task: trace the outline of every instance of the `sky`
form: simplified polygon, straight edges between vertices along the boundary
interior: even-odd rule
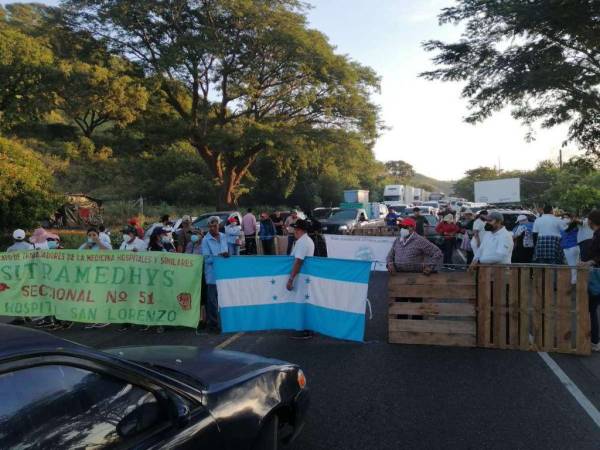
[[[566,127],[536,131],[534,142],[525,142],[527,130],[511,117],[508,110],[498,113],[486,121],[476,125],[467,124],[462,120],[467,113],[467,102],[460,96],[461,84],[455,83],[431,82],[418,77],[419,73],[433,68],[430,55],[422,49],[421,43],[427,39],[454,40],[460,38],[460,29],[452,25],[438,26],[437,16],[442,8],[453,4],[454,0],[308,0],[313,6],[308,13],[310,25],[326,34],[339,53],[347,54],[351,58],[374,69],[381,78],[382,91],[373,99],[381,108],[382,118],[388,130],[384,131],[375,146],[375,156],[382,161],[402,159],[412,164],[419,173],[442,180],[458,179],[469,169],[481,166],[499,166],[504,170],[533,169],[539,161],[551,158],[556,159],[566,134]],[[566,158],[577,153],[573,148],[568,148],[563,151]],[[47,1],[43,3],[56,5],[58,1]],[[0,4],[11,3],[0,0]]]

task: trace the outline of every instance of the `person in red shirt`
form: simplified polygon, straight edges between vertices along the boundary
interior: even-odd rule
[[[443,261],[444,265],[451,265],[453,262],[453,255],[456,242],[456,236],[460,231],[460,227],[454,222],[454,218],[451,214],[447,214],[443,219],[436,227],[436,232],[444,238],[444,243],[442,248],[444,257]]]
[[[144,231],[142,227],[141,227],[139,223],[139,219],[137,217],[133,217],[128,220],[128,225],[134,227],[138,238],[143,239],[144,237]]]

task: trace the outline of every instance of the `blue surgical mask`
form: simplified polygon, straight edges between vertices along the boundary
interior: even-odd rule
[[[54,249],[58,248],[58,243],[55,241],[47,241],[48,248],[50,249]]]
[[[165,236],[161,238],[161,242],[164,244],[170,243],[170,240],[168,236]]]
[[[87,238],[87,243],[89,244],[93,244],[94,242],[94,240],[90,237]]]
[[[199,236],[194,234],[194,235],[190,236],[192,237],[190,238],[192,243],[195,243],[199,241]]]

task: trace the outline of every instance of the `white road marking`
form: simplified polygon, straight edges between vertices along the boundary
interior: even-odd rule
[[[215,347],[215,349],[223,349],[229,345],[234,342],[242,336],[245,334],[243,332],[239,332],[224,341],[220,344]]]
[[[551,357],[545,352],[538,352],[538,354],[541,358],[557,377],[563,385],[575,399],[583,409],[594,422],[599,429],[600,427],[600,413],[597,409],[569,377]]]

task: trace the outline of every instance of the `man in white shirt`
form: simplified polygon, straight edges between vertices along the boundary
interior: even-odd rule
[[[471,246],[474,253],[475,254],[485,238],[486,234],[485,227],[488,214],[488,210],[483,210],[479,212],[477,219],[473,222],[473,236],[471,240]]]
[[[561,219],[552,214],[552,206],[546,205],[543,210],[543,215],[536,219],[533,226],[533,232],[536,243],[534,255],[534,262],[540,264],[562,264],[564,255],[560,244],[561,236],[561,231],[565,230],[568,225],[564,223]]]
[[[7,252],[27,251],[35,249],[33,245],[25,241],[26,234],[24,230],[18,229],[13,232],[13,238],[14,242],[11,246],[7,248]]]
[[[294,258],[294,262],[287,285],[287,289],[291,292],[294,288],[294,282],[301,269],[305,259],[314,256],[315,245],[311,238],[308,236],[309,224],[306,220],[299,219],[291,226],[294,231],[295,242],[291,254]],[[292,337],[303,339],[308,339],[313,336],[313,332],[306,330]]]
[[[137,237],[137,231],[134,227],[130,226],[122,230],[123,234],[123,241],[119,249],[120,250],[124,251],[143,252],[147,250],[147,245],[144,240]]]
[[[477,250],[471,267],[475,267],[478,264],[510,264],[514,245],[511,233],[504,227],[503,223],[504,219],[502,214],[498,212],[492,212],[488,214],[485,229],[488,232],[480,247]]]

